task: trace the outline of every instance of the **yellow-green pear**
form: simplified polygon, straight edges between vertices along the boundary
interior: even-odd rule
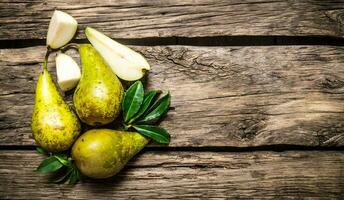
[[[58,152],[66,150],[70,148],[79,135],[81,128],[80,123],[76,115],[67,103],[63,99],[53,81],[51,76],[45,66],[37,80],[36,90],[34,104],[34,108],[32,116],[32,121],[31,125],[34,138],[38,145],[50,152]]]
[[[73,97],[75,108],[80,120],[89,125],[98,126],[107,124],[111,122],[119,115],[124,91],[122,84],[113,72],[106,64],[103,59],[93,47],[89,44],[81,44],[79,50],[82,66],[82,71],[81,78],[78,84]]]
[[[135,132],[129,132],[106,129],[94,129],[86,132],[78,138],[72,148],[72,156],[78,169],[85,175],[92,178],[107,178],[112,176],[119,172],[131,158],[139,152],[150,140]]]

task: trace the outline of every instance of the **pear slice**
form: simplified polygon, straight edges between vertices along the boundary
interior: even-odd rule
[[[77,21],[70,15],[64,12],[57,10],[55,10],[49,24],[46,43],[49,47],[53,49],[57,49],[63,46],[69,42],[73,37],[74,36],[77,29]]]
[[[75,87],[78,83],[80,79],[81,75],[80,69],[78,65],[74,60],[73,58],[68,55],[61,53],[59,53],[56,58],[56,62],[57,80],[59,86],[63,91],[67,91]]]
[[[127,47],[113,40],[102,33],[92,28],[86,27],[85,33],[87,37],[90,42],[117,76],[122,79],[128,81],[134,81],[142,78],[146,70],[150,70],[150,66],[146,60],[142,55]]]

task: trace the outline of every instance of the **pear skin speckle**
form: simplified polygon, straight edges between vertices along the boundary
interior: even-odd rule
[[[60,152],[66,150],[71,146],[77,138],[81,130],[81,125],[76,115],[59,93],[53,81],[51,76],[47,70],[43,69],[38,78],[36,89],[35,100],[31,126],[34,138],[38,145],[50,152]]]
[[[121,108],[121,104],[124,92],[123,86],[117,77],[109,67],[105,63],[102,58],[92,46],[88,44],[82,44],[79,49],[82,66],[82,73],[80,81],[74,93],[73,99],[77,114],[82,122],[92,126],[98,126],[107,124],[111,122],[119,115]]]

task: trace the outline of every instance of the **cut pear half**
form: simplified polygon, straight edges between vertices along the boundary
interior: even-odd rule
[[[87,27],[85,31],[86,36],[90,42],[102,57],[106,63],[110,66],[114,73],[120,78],[127,81],[134,81],[142,78],[145,73],[145,71],[150,70],[150,66],[146,60],[142,55],[127,47],[113,40],[107,36],[100,32],[92,28]]]
[[[57,49],[63,46],[69,42],[72,39],[76,32],[78,23],[77,22],[72,16],[64,12],[57,10],[55,10],[49,24],[46,43],[48,47],[52,48],[53,49]]]

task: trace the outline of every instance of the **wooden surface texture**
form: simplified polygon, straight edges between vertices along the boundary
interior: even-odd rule
[[[49,182],[49,177],[35,174],[32,169],[37,166],[42,158],[32,151],[0,151],[0,157],[3,161],[0,166],[0,175],[3,179],[0,183],[0,199],[19,199],[44,199],[48,198],[53,199],[141,199],[219,199],[232,198],[236,199],[269,198],[281,199],[290,198],[305,198],[340,199],[344,191],[344,153],[331,151],[325,152],[296,152],[292,151],[276,153],[270,152],[243,152],[239,153],[217,152],[163,152],[159,151],[151,152],[144,152],[136,157],[123,171],[113,178],[101,181],[87,180],[75,186],[53,184]]]
[[[343,199],[344,191],[344,0],[285,0],[223,0],[149,1],[138,0],[122,1],[74,0],[70,1],[52,0],[6,0],[0,2],[0,199]],[[79,22],[79,30],[74,42],[87,42],[83,31],[86,26],[97,28],[113,38],[119,39],[146,57],[152,68],[143,81],[146,87],[171,91],[172,97],[171,109],[161,125],[171,133],[171,143],[167,146],[152,143],[129,163],[117,176],[101,181],[88,179],[74,186],[49,183],[50,177],[33,172],[43,158],[34,151],[35,144],[30,127],[35,85],[45,52],[45,37],[50,18],[54,9],[60,9],[73,15]],[[49,59],[49,69],[56,80],[54,53]],[[66,99],[72,106],[72,91],[64,95]],[[74,51],[67,51],[78,61],[78,54]]]
[[[279,144],[313,146],[343,146],[344,142],[344,103],[343,99],[344,85],[344,50],[340,47],[316,46],[223,47],[208,47],[159,46],[155,47],[132,47],[144,55],[152,66],[152,69],[146,78],[145,84],[151,88],[170,90],[172,94],[172,109],[161,125],[171,131],[172,136],[171,147],[211,147],[225,146],[244,147]],[[20,49],[0,49],[0,70],[8,72],[1,75],[0,79],[3,83],[0,95],[0,102],[2,106],[0,114],[1,120],[0,128],[2,132],[0,145],[33,145],[32,133],[30,127],[36,77],[40,70],[41,60],[44,54],[45,46]],[[52,55],[50,69],[55,74],[54,58]]]
[[[54,9],[63,9],[75,17],[83,29],[88,25],[98,29],[115,38],[141,38],[164,37],[198,37],[221,36],[256,35],[306,36],[310,35],[329,36],[340,36],[344,34],[343,19],[344,1],[317,0],[282,1],[278,0],[220,0],[216,1],[206,0],[180,0],[174,1],[164,0],[160,1],[154,0],[136,1],[138,0],[121,1],[71,0],[73,1],[53,0],[44,1],[36,0],[31,1],[13,0],[5,0],[0,3],[1,12],[0,17],[0,39],[45,39],[47,29],[51,15]],[[84,38],[83,30],[77,38]]]

